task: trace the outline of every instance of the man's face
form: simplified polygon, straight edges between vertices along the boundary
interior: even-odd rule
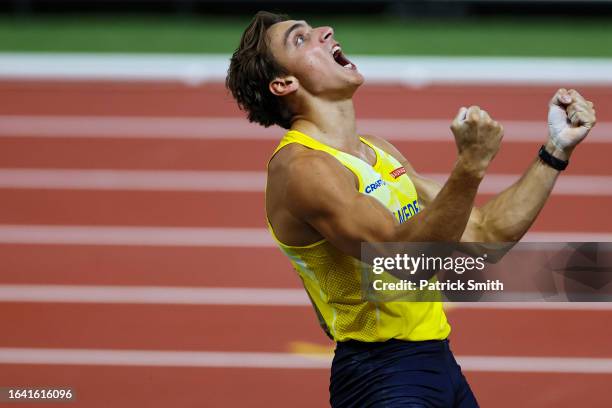
[[[339,44],[334,38],[332,27],[322,27],[312,28],[304,21],[289,20],[272,25],[267,31],[270,41],[270,48],[275,60],[288,70],[290,74],[298,79],[300,87],[304,88],[310,93],[316,95],[327,95],[333,97],[340,97],[351,96],[357,87],[363,83],[363,77],[356,68],[343,54]]]

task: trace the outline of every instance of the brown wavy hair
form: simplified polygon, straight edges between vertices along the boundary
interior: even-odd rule
[[[274,24],[289,20],[289,16],[260,11],[255,16],[241,37],[240,45],[232,55],[225,83],[237,102],[241,110],[246,111],[250,122],[255,122],[267,127],[276,124],[284,128],[289,129],[291,125],[292,113],[283,101],[269,90],[269,84],[275,77],[288,74],[285,68],[276,62],[270,50],[267,29]]]

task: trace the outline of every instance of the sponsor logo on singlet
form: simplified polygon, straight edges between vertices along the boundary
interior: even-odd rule
[[[396,179],[401,176],[401,175],[406,174],[406,170],[403,166],[394,170],[389,173],[394,179]]]
[[[417,200],[414,200],[413,202],[405,205],[395,212],[395,215],[399,222],[402,223],[416,214],[420,211]]]
[[[365,191],[366,194],[368,194],[372,193],[381,186],[386,184],[384,180],[380,179],[366,186]]]

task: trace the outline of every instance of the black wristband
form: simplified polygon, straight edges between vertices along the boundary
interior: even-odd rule
[[[569,161],[565,161],[557,158],[552,155],[546,150],[544,145],[542,145],[539,151],[538,155],[540,159],[546,164],[551,167],[559,171],[565,170],[569,163]]]

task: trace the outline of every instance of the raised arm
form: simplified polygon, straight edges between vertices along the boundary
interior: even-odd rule
[[[520,179],[479,208],[474,208],[461,240],[465,242],[516,242],[526,233],[543,207],[553,188],[559,172],[541,161],[538,157],[533,162]],[[548,118],[549,136],[544,148],[555,157],[561,160],[568,160],[575,146],[585,139],[590,130],[595,124],[596,120],[592,102],[586,100],[575,90],[559,89],[550,101]],[[405,165],[409,171],[424,207],[434,200],[441,188],[441,184],[418,175],[406,162]],[[395,149],[394,154],[400,154]]]
[[[478,107],[461,108],[451,127],[458,149],[458,158],[451,175],[427,208],[402,224],[398,224],[390,211],[374,198],[358,192],[352,175],[338,162],[329,155],[314,151],[305,153],[291,163],[286,180],[286,201],[293,216],[305,221],[339,249],[356,257],[360,257],[360,246],[362,242],[424,242],[437,241],[458,242],[465,229],[478,187],[490,162],[498,151],[503,132],[500,126]]]
[[[489,239],[509,241],[518,241],[527,231],[544,205],[552,190],[560,172],[536,158],[531,165],[518,181],[488,202],[480,209],[482,220],[485,224]],[[558,159],[568,161],[575,146],[585,139],[591,128],[595,125],[596,119],[592,103],[584,99],[577,91],[561,89],[550,100],[548,117],[549,137],[545,145],[546,151]]]

